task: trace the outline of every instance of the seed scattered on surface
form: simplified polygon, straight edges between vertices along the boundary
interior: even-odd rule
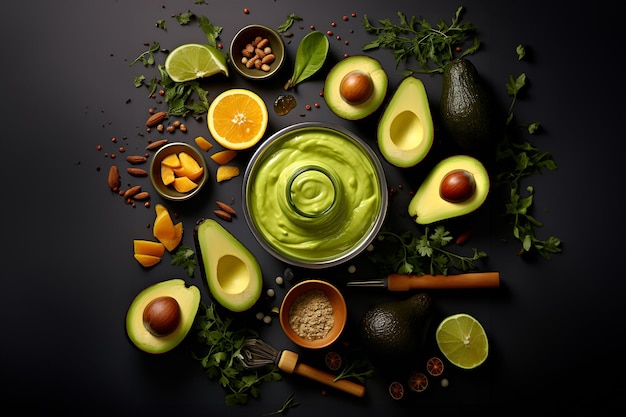
[[[276,284],[278,285],[282,285],[284,284],[284,280],[283,277],[279,276],[278,275],[275,279]]]
[[[271,323],[272,319],[273,318],[269,315],[265,315],[263,318],[263,322],[267,324]]]
[[[267,289],[266,293],[268,297],[273,297],[275,296],[275,292],[274,289],[270,288],[268,289]]]
[[[264,317],[265,316],[263,312],[260,311],[256,313],[256,317],[258,320],[262,320]]]
[[[441,381],[441,386],[445,388],[446,387],[448,387],[449,383],[449,382],[447,378],[443,378]]]
[[[356,271],[356,266],[354,265],[350,265],[348,268],[348,272],[351,273],[355,273]]]

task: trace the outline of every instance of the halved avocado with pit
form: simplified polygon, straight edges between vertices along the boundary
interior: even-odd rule
[[[468,214],[479,208],[485,201],[489,193],[490,183],[488,172],[482,163],[474,157],[467,155],[454,155],[441,161],[432,169],[418,189],[408,206],[408,214],[415,218],[416,223],[424,225],[430,224],[443,220]],[[442,197],[442,183],[450,173],[462,178],[469,175],[473,188],[471,193],[456,192],[459,196],[465,194],[462,199],[454,201]]]
[[[362,119],[370,115],[380,107],[386,95],[388,84],[388,78],[379,61],[368,56],[362,55],[356,55],[345,58],[336,64],[329,72],[326,78],[324,88],[324,98],[331,111],[343,119],[352,120]]]
[[[148,353],[159,354],[172,350],[182,342],[192,327],[199,305],[201,297],[199,289],[192,285],[188,287],[182,279],[170,279],[150,286],[141,291],[133,300],[127,312],[126,319],[126,328],[129,339],[140,349]],[[176,327],[169,334],[157,335],[150,331],[144,322],[144,313],[151,302],[161,298],[173,298],[178,306],[180,315]]]

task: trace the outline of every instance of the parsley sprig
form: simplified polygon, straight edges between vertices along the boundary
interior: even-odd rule
[[[214,304],[206,305],[203,302],[195,320],[194,327],[197,331],[198,340],[206,349],[205,354],[193,355],[200,363],[209,379],[218,380],[220,384],[227,392],[225,399],[226,405],[245,404],[252,398],[257,398],[260,394],[260,385],[265,382],[277,381],[282,378],[276,365],[271,364],[255,369],[246,369],[241,361],[242,356],[241,349],[246,339],[258,336],[257,332],[246,326],[238,326],[233,317],[221,317]]]
[[[505,215],[512,219],[514,237],[521,242],[522,247],[518,253],[523,254],[535,251],[545,259],[550,259],[550,255],[561,252],[561,241],[556,237],[551,236],[545,239],[538,238],[535,229],[544,225],[531,214],[535,191],[533,186],[522,187],[522,181],[536,174],[541,174],[544,170],[553,171],[559,168],[550,153],[541,151],[527,140],[520,134],[524,130],[530,135],[536,134],[540,129],[540,123],[536,122],[525,125],[514,125],[514,108],[520,92],[526,86],[527,76],[523,73],[517,76],[510,75],[506,87],[511,100],[506,122],[507,130],[502,141],[498,145],[496,160],[498,164],[498,171],[496,177],[496,186],[505,186],[510,190],[506,196]],[[523,46],[519,45],[516,50],[520,60],[525,54]]]
[[[193,277],[194,273],[197,263],[195,259],[195,252],[192,248],[187,246],[182,245],[177,248],[176,252],[172,255],[171,265],[180,266],[184,268],[186,272],[189,277]]]
[[[450,232],[442,225],[437,225],[431,234],[429,227],[425,227],[424,232],[421,236],[414,235],[410,230],[401,234],[397,234],[387,230],[382,230],[378,235],[378,241],[384,241],[385,245],[376,245],[375,251],[370,255],[370,260],[380,266],[382,274],[393,273],[422,275],[426,273],[447,275],[451,267],[461,271],[466,271],[476,269],[475,262],[488,256],[486,252],[473,248],[471,256],[464,256],[445,249],[453,239]]]
[[[395,12],[400,23],[394,23],[388,18],[378,20],[379,26],[375,26],[364,14],[363,25],[366,32],[376,35],[377,38],[361,47],[364,52],[380,48],[387,48],[392,50],[397,66],[402,62],[407,62],[411,58],[415,58],[421,69],[409,69],[407,73],[442,73],[446,63],[455,58],[455,47],[464,43],[467,37],[473,35],[476,29],[472,23],[461,23],[462,6],[459,6],[449,25],[442,18],[434,26],[424,18],[413,16],[409,18],[401,11]],[[459,57],[472,54],[480,47],[480,41],[474,37],[473,44],[462,52]]]
[[[336,382],[342,379],[348,379],[350,378],[358,380],[361,383],[365,383],[366,379],[374,374],[374,369],[373,365],[369,360],[365,359],[358,359],[352,361],[341,370],[339,374],[335,377],[333,381]]]
[[[293,392],[284,402],[282,406],[277,410],[266,414],[263,414],[263,416],[268,416],[281,414],[285,414],[290,408],[294,408],[298,406],[300,403],[296,401],[295,400],[295,395]]]

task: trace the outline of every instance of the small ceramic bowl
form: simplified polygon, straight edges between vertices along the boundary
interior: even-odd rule
[[[238,31],[231,42],[230,49],[230,60],[232,65],[239,74],[248,79],[255,80],[263,80],[271,77],[279,71],[285,60],[285,45],[280,35],[274,30],[266,26],[256,24],[252,24],[244,27]],[[266,39],[262,45],[262,49],[269,47],[274,58],[265,58],[272,61],[267,64],[270,70],[258,69],[254,66],[247,65],[248,62],[256,56],[267,56],[266,50],[258,55],[254,53],[255,48],[245,56],[244,51],[249,45],[255,45],[255,39]]]
[[[149,177],[152,184],[158,194],[166,199],[174,201],[180,201],[187,200],[198,194],[203,187],[208,182],[209,174],[205,158],[199,150],[193,146],[182,142],[173,142],[165,145],[158,149],[151,161],[149,172]],[[173,154],[179,154],[184,151],[191,156],[202,167],[203,171],[200,177],[194,180],[199,186],[188,192],[179,192],[171,185],[165,185],[161,178],[161,163],[166,156]]]
[[[327,347],[336,341],[342,333],[347,319],[347,307],[343,296],[337,288],[328,282],[321,280],[312,279],[300,282],[290,289],[283,299],[279,314],[281,327],[289,339],[300,347],[311,349],[319,349]],[[318,336],[325,332],[314,325],[309,326],[305,325],[297,331],[290,323],[291,316],[297,314],[301,316],[301,322],[308,322],[313,315],[324,314],[324,309],[319,307],[320,295],[319,290],[324,294],[321,299],[324,303],[329,302],[332,309],[333,324],[322,339]],[[303,308],[294,307],[294,302]],[[306,333],[302,328],[307,328]]]

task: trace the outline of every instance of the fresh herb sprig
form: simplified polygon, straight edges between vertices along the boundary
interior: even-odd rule
[[[498,145],[496,156],[498,167],[498,172],[496,176],[496,186],[507,186],[509,191],[506,197],[505,214],[512,218],[514,237],[521,242],[520,255],[534,251],[545,259],[550,259],[552,254],[561,252],[561,241],[556,237],[551,236],[545,239],[539,238],[536,234],[536,228],[544,226],[531,213],[534,197],[534,187],[530,186],[522,187],[522,181],[531,176],[542,173],[544,170],[553,171],[559,168],[549,152],[543,152],[519,134],[524,129],[529,135],[533,135],[539,131],[540,123],[536,122],[525,125],[514,126],[514,108],[521,90],[525,88],[527,79],[525,73],[516,76],[510,75],[506,86],[508,95],[512,98],[506,121],[507,130],[502,141]],[[516,49],[519,60],[524,57],[525,51],[522,45],[518,45]]]
[[[193,277],[197,263],[195,259],[195,253],[192,248],[187,246],[182,245],[177,248],[176,252],[172,255],[171,265],[180,266],[184,268],[186,272],[189,277]]]
[[[295,395],[293,392],[285,401],[281,407],[277,410],[266,414],[263,414],[263,416],[268,416],[281,414],[285,414],[289,409],[294,408],[300,404],[299,402],[295,401]]]
[[[376,35],[376,39],[362,46],[362,51],[369,51],[380,48],[386,48],[392,50],[396,63],[396,68],[402,62],[406,63],[413,57],[419,65],[421,69],[408,69],[406,74],[417,73],[442,73],[446,63],[455,58],[455,48],[465,42],[467,37],[473,35],[476,29],[472,23],[461,23],[462,6],[457,9],[454,17],[449,24],[441,19],[434,25],[422,17],[408,17],[401,11],[396,12],[400,23],[394,23],[388,18],[378,20],[379,26],[375,26],[364,14],[363,25],[366,32]],[[474,37],[473,44],[460,53],[459,58],[473,53],[480,47],[480,41]]]
[[[281,380],[282,376],[274,363],[255,369],[247,369],[243,366],[241,349],[246,339],[258,336],[257,332],[246,326],[238,326],[232,317],[221,317],[214,304],[206,305],[202,302],[193,327],[197,330],[198,340],[206,349],[206,353],[193,356],[199,361],[209,379],[218,380],[220,384],[226,391],[225,401],[227,405],[246,404],[250,398],[257,398],[260,394],[260,387],[261,383]]]
[[[343,379],[356,379],[361,383],[365,383],[366,379],[374,374],[374,369],[373,365],[369,360],[365,359],[359,359],[351,362],[342,369],[339,374],[335,377],[333,381],[336,382]]]
[[[285,21],[278,26],[277,30],[279,33],[283,33],[290,29],[295,22],[297,21],[301,21],[302,19],[303,18],[293,13],[292,13],[287,16],[287,17]]]
[[[453,239],[450,232],[442,225],[437,225],[431,234],[429,227],[425,227],[424,232],[421,236],[414,235],[410,230],[401,234],[397,234],[387,230],[382,230],[378,235],[378,241],[384,241],[385,245],[375,245],[374,251],[370,256],[370,260],[379,266],[383,274],[392,273],[422,275],[426,273],[447,275],[451,267],[461,271],[466,271],[476,269],[475,262],[488,256],[486,252],[473,248],[471,257],[457,254],[444,248],[448,246]]]

